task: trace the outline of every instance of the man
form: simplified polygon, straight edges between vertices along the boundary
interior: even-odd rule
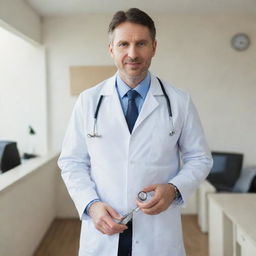
[[[109,26],[109,51],[118,69],[117,74],[96,86],[83,92],[79,97],[75,106],[66,134],[61,155],[58,162],[62,172],[62,176],[82,220],[79,256],[129,256],[181,256],[185,255],[182,237],[181,222],[181,206],[185,205],[189,197],[206,177],[212,165],[212,161],[196,110],[189,96],[185,93],[163,82],[148,71],[153,56],[156,50],[155,28],[153,20],[145,13],[133,7],[126,12],[120,11],[115,14]],[[138,206],[141,210],[134,213],[132,219],[127,225],[118,223],[124,214]],[[136,199],[139,191],[152,192],[154,197],[144,203]],[[170,110],[167,104],[170,99]]]

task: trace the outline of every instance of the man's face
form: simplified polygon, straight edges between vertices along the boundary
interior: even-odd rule
[[[124,22],[115,28],[113,35],[112,41],[109,46],[109,50],[111,55],[114,60],[117,67],[120,73],[121,78],[126,79],[143,79],[146,74],[151,63],[151,60],[155,53],[156,47],[156,41],[153,41],[150,35],[149,29],[145,26],[128,22]]]

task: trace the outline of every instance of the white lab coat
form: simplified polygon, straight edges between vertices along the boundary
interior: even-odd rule
[[[189,95],[165,83],[164,84],[166,91],[170,98],[173,114],[174,127],[176,132],[174,136],[169,136],[170,125],[166,101],[156,77],[151,74],[151,85],[133,130],[130,135],[115,86],[116,75],[94,87],[83,92],[79,97],[75,105],[65,137],[61,154],[58,162],[62,172],[62,176],[82,220],[79,256],[117,256],[119,234],[110,236],[104,235],[96,230],[91,218],[83,213],[87,204],[93,199],[98,198],[111,206],[121,214],[125,214],[136,206],[135,201],[137,194],[143,187],[153,184],[166,183],[170,182],[176,185],[181,193],[183,202],[178,205],[174,203],[165,211],[157,215],[147,215],[140,212],[133,215],[133,256],[185,256],[183,244],[180,213],[182,205],[185,205],[189,197],[206,177],[212,165],[212,161],[197,113]],[[93,132],[93,119],[96,106],[100,95],[104,95],[98,116],[97,124],[98,132],[102,137],[98,138],[90,138],[86,135]],[[184,164],[180,165],[180,156]]]

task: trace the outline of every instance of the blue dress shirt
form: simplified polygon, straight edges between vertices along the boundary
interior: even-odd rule
[[[141,109],[144,102],[150,86],[151,78],[150,73],[148,72],[146,77],[134,88],[129,87],[120,77],[118,73],[116,79],[116,87],[120,101],[124,114],[125,115],[127,110],[128,104],[128,98],[126,94],[129,90],[133,89],[137,91],[139,95],[139,97],[136,97],[135,102],[136,105],[138,109],[138,111],[139,113]]]

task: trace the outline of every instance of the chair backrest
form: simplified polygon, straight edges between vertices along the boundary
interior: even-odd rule
[[[211,171],[207,178],[216,188],[219,191],[232,191],[233,188],[236,182],[240,175],[242,167],[243,161],[243,154],[239,153],[219,152],[212,152],[213,160],[213,166]]]

